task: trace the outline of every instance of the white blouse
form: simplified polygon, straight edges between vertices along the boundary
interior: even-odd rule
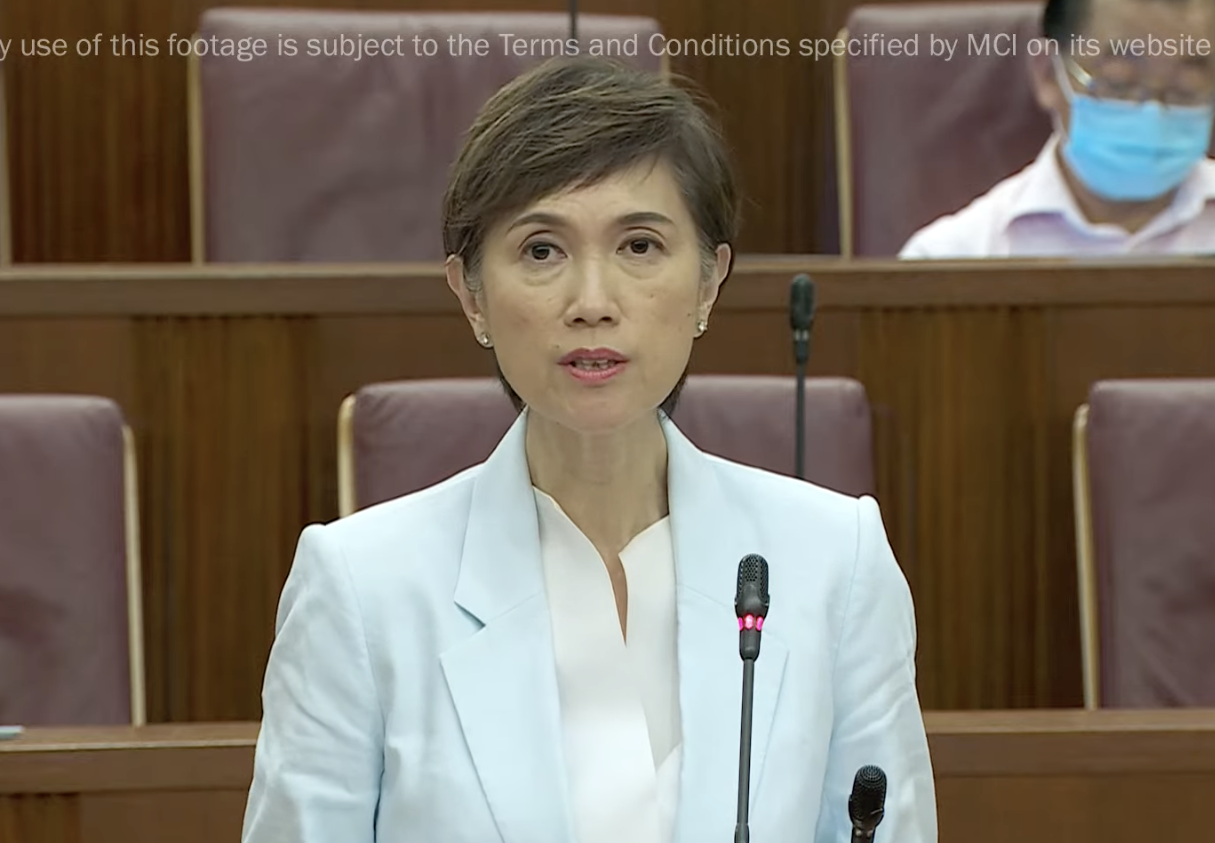
[[[634,538],[620,554],[628,586],[627,642],[622,634],[612,584],[606,567],[596,548],[550,496],[535,489],[544,575],[551,617],[569,789],[578,843],[671,843],[679,789],[681,736],[676,647],[675,572],[669,518],[661,519]]]

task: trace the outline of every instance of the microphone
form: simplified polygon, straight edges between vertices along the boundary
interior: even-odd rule
[[[869,765],[863,767],[856,773],[852,793],[848,800],[849,815],[853,828],[851,841],[872,841],[877,827],[884,817],[884,806],[887,782],[886,775],[880,767]]]
[[[793,336],[794,354],[796,367],[795,452],[795,472],[798,479],[806,479],[804,462],[805,458],[805,382],[811,332],[815,313],[815,285],[808,275],[800,274],[794,277],[791,285],[789,314]]]
[[[735,605],[740,631],[740,655],[743,661],[742,710],[740,742],[739,783],[735,843],[749,843],[748,819],[755,660],[759,657],[762,627],[769,608],[768,563],[760,555],[752,554],[743,558],[739,565]]]

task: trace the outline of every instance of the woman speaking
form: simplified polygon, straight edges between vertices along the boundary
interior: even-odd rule
[[[481,111],[452,170],[443,210],[447,276],[479,343],[491,351],[520,416],[485,462],[435,486],[304,532],[281,601],[263,692],[264,715],[243,833],[244,843],[705,843],[733,835],[738,785],[741,662],[734,599],[739,560],[754,552],[769,561],[772,598],[756,673],[749,824],[754,841],[839,843],[851,837],[847,802],[858,767],[878,764],[889,775],[885,817],[877,836],[896,843],[936,841],[935,788],[915,685],[915,621],[909,589],[892,554],[876,504],[706,455],[670,422],[695,340],[709,329],[714,301],[731,268],[739,202],[726,151],[713,123],[687,93],[655,75],[586,57],[548,63],[503,88]]]

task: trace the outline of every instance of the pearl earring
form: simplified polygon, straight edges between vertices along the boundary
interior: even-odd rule
[[[491,347],[492,343],[490,337],[484,333],[480,336],[479,340],[482,345],[487,348]]]
[[[702,319],[697,322],[697,336],[703,335],[707,330],[707,320]]]

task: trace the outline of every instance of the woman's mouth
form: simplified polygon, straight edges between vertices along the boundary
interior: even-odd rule
[[[617,375],[628,364],[625,356],[610,349],[579,349],[564,356],[560,362],[573,377],[583,383],[601,383]]]

